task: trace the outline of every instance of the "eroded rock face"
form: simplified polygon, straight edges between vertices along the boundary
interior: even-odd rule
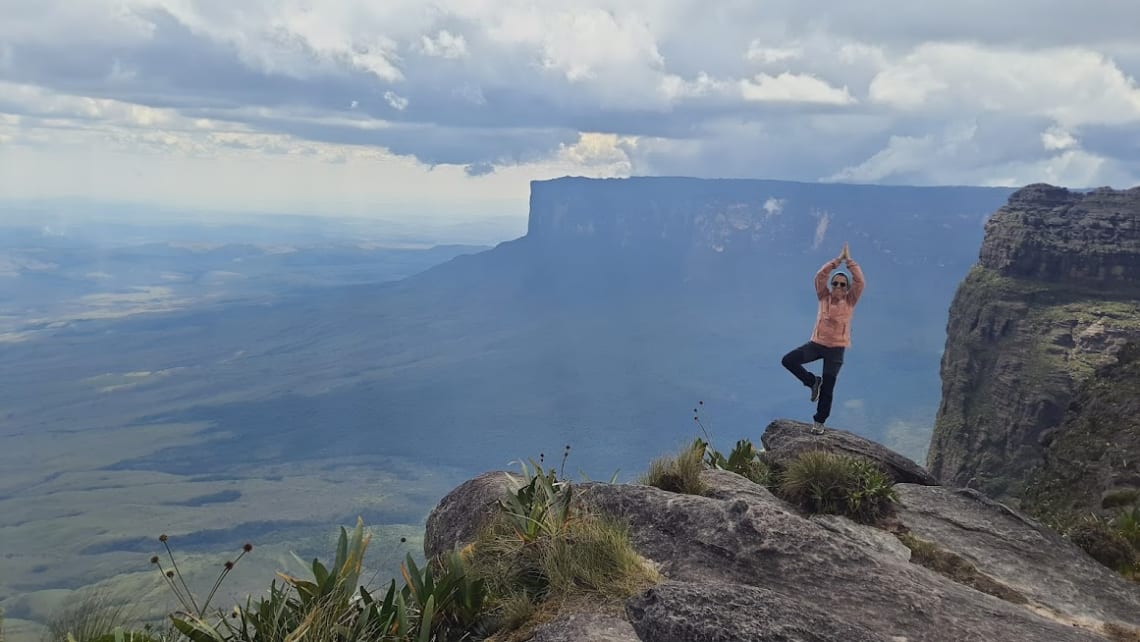
[[[1118,354],[1119,361],[1100,370],[1095,377],[1084,382],[1075,395],[1060,426],[1045,435],[1043,464],[1031,473],[1023,500],[1028,509],[1047,515],[1065,515],[1095,512],[1107,517],[1115,515],[1121,505],[1128,503],[1128,498],[1140,496],[1140,344],[1131,344]]]
[[[938,481],[922,467],[909,459],[879,444],[844,430],[828,429],[821,435],[812,435],[808,424],[790,420],[776,420],[769,424],[761,438],[766,451],[765,457],[771,462],[784,466],[805,450],[822,449],[843,454],[858,455],[877,462],[895,482],[937,485]]]
[[[987,222],[986,233],[980,253],[980,265],[1006,276],[1053,282],[1061,282],[1102,286],[1140,284],[1140,187],[1127,190],[1099,189],[1086,194],[1044,184],[1032,184],[1012,194],[1007,205],[998,210]]]
[[[987,495],[1018,504],[1031,471],[1042,464],[1048,435],[1061,424],[1075,392],[1101,368],[1113,363],[1123,345],[1140,339],[1140,193],[1140,188],[1122,191],[1103,189],[1084,194],[1044,185],[1031,185],[1015,193],[988,221],[979,260],[956,292],[950,311],[941,369],[942,397],[927,459],[927,469],[945,484],[982,489]]]

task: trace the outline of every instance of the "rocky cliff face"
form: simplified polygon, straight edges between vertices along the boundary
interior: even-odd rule
[[[806,515],[757,484],[728,471],[706,470],[702,473],[708,489],[703,495],[679,494],[637,484],[578,483],[575,497],[592,510],[628,521],[631,545],[658,570],[664,580],[626,600],[623,609],[563,613],[554,621],[540,626],[530,639],[537,642],[672,642],[706,640],[833,642],[1004,640],[1053,642],[1133,639],[1140,621],[1140,587],[1098,564],[1081,550],[1029,518],[972,490],[923,484],[925,471],[898,455],[844,431],[831,431],[818,437],[807,434],[806,425],[780,420],[769,425],[764,436],[768,454],[779,461],[803,449],[809,441],[813,448],[861,455],[879,463],[897,480],[914,479],[921,483],[896,482],[899,502],[893,522],[875,528],[832,515]],[[467,544],[506,486],[507,475],[497,471],[470,480],[445,497],[428,520],[424,552],[430,556]],[[903,541],[920,541],[951,563],[922,563],[918,547]]]
[[[1118,361],[1103,368],[1080,386],[1059,427],[1045,434],[1043,463],[1029,475],[1023,500],[1026,507],[1036,513],[1060,518],[1090,512],[1097,512],[1107,517],[1113,515],[1117,506],[1136,501],[1140,496],[1140,344],[1130,344],[1118,353]]]
[[[945,483],[982,489],[986,494],[1014,501],[1023,494],[1027,475],[1043,462],[1048,434],[1062,423],[1076,391],[1102,367],[1114,363],[1122,346],[1140,335],[1140,188],[1123,191],[1100,189],[1084,194],[1046,185],[1031,185],[1018,191],[988,220],[979,260],[959,287],[952,301],[941,368],[942,396],[927,460],[929,470]]]

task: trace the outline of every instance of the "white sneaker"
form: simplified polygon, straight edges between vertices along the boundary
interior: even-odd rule
[[[822,422],[814,421],[810,433],[819,435],[824,433],[824,426]]]

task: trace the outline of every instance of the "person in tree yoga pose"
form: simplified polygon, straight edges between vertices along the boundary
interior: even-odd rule
[[[824,264],[815,274],[814,284],[818,302],[817,318],[810,340],[783,356],[782,365],[811,390],[810,400],[817,403],[812,429],[815,434],[823,433],[823,426],[830,415],[837,376],[843,364],[846,349],[851,343],[851,322],[854,309],[864,289],[865,279],[859,264],[850,255],[848,246],[845,242],[840,255]],[[818,376],[805,369],[803,364],[823,359],[822,376]],[[838,268],[845,261],[849,272]]]

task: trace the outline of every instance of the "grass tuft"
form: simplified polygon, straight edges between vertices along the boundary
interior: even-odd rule
[[[43,637],[43,642],[91,642],[114,635],[116,630],[123,630],[132,619],[125,605],[115,600],[105,591],[97,591],[87,592],[55,613],[47,625],[47,630]]]
[[[498,513],[481,528],[472,544],[463,550],[471,575],[483,584],[486,594],[484,614],[497,639],[511,640],[540,623],[554,618],[569,605],[587,602],[594,606],[619,605],[631,596],[659,582],[660,577],[629,543],[628,527],[622,522],[593,513],[576,500],[572,485],[538,465],[530,469],[523,467],[523,475],[529,482],[513,493],[507,493]]]
[[[701,477],[701,472],[705,469],[703,449],[698,443],[684,447],[675,457],[661,457],[651,462],[648,472],[639,479],[639,483],[656,487],[669,492],[697,495],[701,495],[708,489]]]
[[[865,458],[818,450],[804,452],[789,463],[781,475],[777,493],[786,500],[812,513],[836,514],[843,515],[862,523],[875,523],[893,513],[893,504],[898,500],[891,478],[875,463]]]

